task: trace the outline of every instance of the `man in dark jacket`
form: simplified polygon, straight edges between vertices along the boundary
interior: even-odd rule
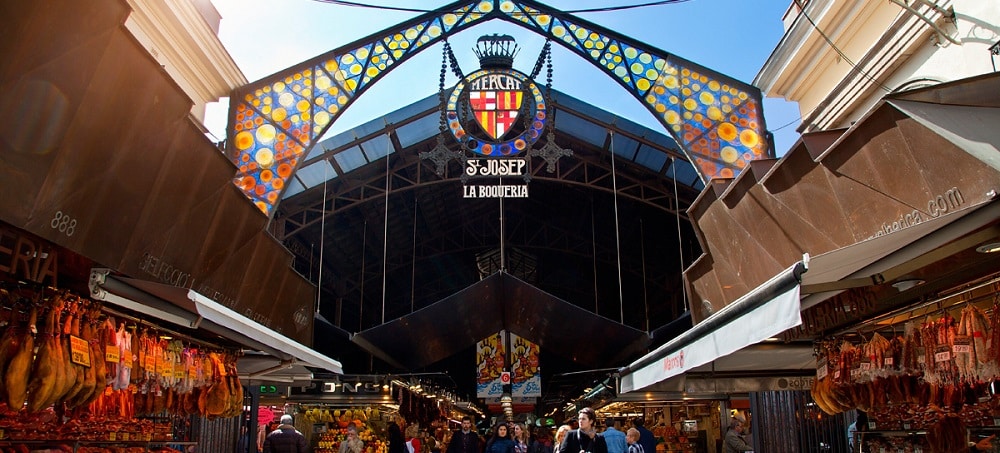
[[[473,424],[470,416],[466,416],[462,418],[461,429],[453,434],[445,453],[480,453],[480,440],[479,436],[473,429]]]
[[[640,435],[639,442],[645,453],[655,453],[657,442],[656,438],[651,431],[644,427],[644,422],[643,418],[636,418],[633,422]]]
[[[559,449],[557,453],[608,453],[607,445],[602,434],[596,432],[596,413],[592,408],[586,407],[579,411],[577,419],[579,428],[568,432],[565,438],[559,445]]]
[[[309,450],[306,440],[303,434],[296,430],[292,424],[293,420],[292,416],[286,414],[281,417],[280,421],[281,423],[276,430],[267,435],[264,442],[263,449],[263,453],[307,453]]]

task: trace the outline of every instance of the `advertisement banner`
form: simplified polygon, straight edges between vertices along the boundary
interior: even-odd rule
[[[477,398],[498,398],[503,395],[505,384],[511,384],[511,396],[515,398],[532,398],[541,396],[541,383],[539,363],[540,349],[538,345],[514,334],[502,331],[477,342]],[[506,366],[506,352],[509,348],[510,366]],[[509,382],[504,381],[505,372],[509,369]]]
[[[511,371],[513,372],[512,387],[511,393],[512,397],[541,397],[541,382],[539,364],[540,349],[538,345],[512,333],[509,334],[510,348]]]
[[[502,331],[477,342],[476,351],[477,381],[477,398],[490,398],[502,396],[503,391],[503,385],[501,381],[501,376],[506,367],[505,360],[505,351],[504,332]]]

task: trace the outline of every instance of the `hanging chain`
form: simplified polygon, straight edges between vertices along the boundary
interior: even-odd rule
[[[439,129],[442,134],[446,131],[447,127],[446,113],[445,86],[445,81],[448,59],[448,55],[450,52],[450,45],[446,40],[444,43],[444,49],[442,55],[442,61],[439,80],[439,91],[440,119]]]
[[[443,50],[441,67],[439,79],[439,106],[441,114],[439,121],[439,133],[437,137],[437,145],[429,151],[418,153],[421,160],[431,160],[435,165],[435,173],[440,176],[443,176],[449,161],[462,157],[462,151],[451,151],[445,143],[445,132],[448,128],[447,123],[447,106],[445,92],[445,80],[450,58],[451,67],[453,71],[458,70],[458,67],[451,50],[450,44],[445,40]]]
[[[545,117],[549,116],[550,100],[548,94],[551,84],[552,69],[551,68],[551,41],[547,38],[540,53],[530,76],[530,79],[535,80],[541,72],[543,66],[547,61],[549,66],[548,75],[548,82],[546,86],[546,91],[543,95],[545,99],[546,107]],[[530,116],[530,108],[527,104],[522,104],[522,109],[521,118],[525,128],[529,127],[534,118]]]
[[[453,73],[457,78],[462,79],[464,76],[464,74],[460,68],[458,63],[452,51],[450,44],[445,40],[445,46],[444,50],[446,54],[450,61],[450,67]]]
[[[554,130],[554,105],[551,93],[552,88],[553,68],[549,41],[547,39],[545,46],[546,51],[545,54],[547,70],[545,95],[546,109],[546,117],[548,121],[548,128],[550,132]]]
[[[533,70],[530,76],[531,79],[535,79],[539,74],[545,61],[546,57],[550,53],[551,45],[550,40],[546,38],[546,41],[540,54],[536,62]]]
[[[543,95],[545,101],[546,109],[545,113],[547,122],[545,127],[547,130],[545,144],[540,148],[529,150],[528,155],[531,157],[540,157],[547,163],[546,171],[552,174],[556,169],[556,164],[561,157],[573,156],[573,151],[562,147],[555,143],[555,132],[554,124],[555,120],[554,116],[555,110],[554,102],[552,98],[552,89],[553,67],[550,46],[550,42],[547,40],[543,48],[544,60],[546,68],[546,83]],[[535,75],[541,72],[542,60],[541,55],[535,69]]]

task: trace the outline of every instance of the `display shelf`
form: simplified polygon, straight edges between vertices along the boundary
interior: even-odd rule
[[[4,439],[0,441],[0,447],[9,447],[21,445],[33,447],[49,447],[58,448],[62,446],[67,446],[71,447],[73,452],[77,452],[80,447],[143,447],[146,452],[150,452],[152,448],[178,446],[186,447],[189,446],[197,446],[198,442],[165,441],[88,441],[76,440],[72,441],[58,440],[16,440]]]
[[[665,449],[657,449],[657,453],[706,453],[706,435],[705,431],[694,431],[692,432],[679,432],[677,436],[669,435],[662,437],[663,441],[661,444]]]
[[[872,431],[856,431],[854,445],[852,452],[867,451],[871,451],[877,453],[886,453],[899,451],[924,452],[930,451],[926,441],[926,430],[874,430]]]

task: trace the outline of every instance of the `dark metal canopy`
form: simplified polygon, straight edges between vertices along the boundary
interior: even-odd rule
[[[608,319],[566,302],[504,272],[498,272],[447,298],[412,313],[354,335],[352,340],[388,363],[398,363],[402,369],[419,369],[457,354],[498,331],[505,330],[529,339],[543,348],[562,353],[586,367],[597,368],[640,353],[648,346],[649,336],[644,332]],[[600,342],[581,341],[583,331]]]

